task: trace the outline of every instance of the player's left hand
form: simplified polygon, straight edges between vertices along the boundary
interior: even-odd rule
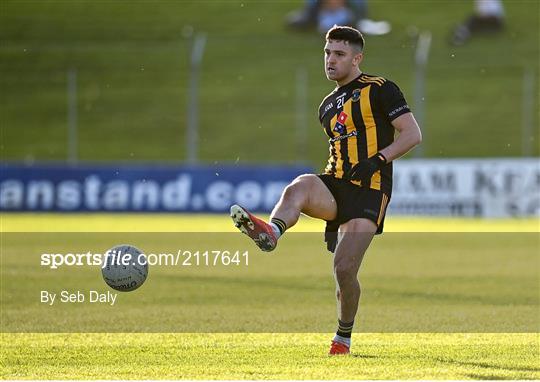
[[[371,178],[375,172],[381,169],[387,162],[387,161],[383,154],[377,153],[376,155],[370,158],[366,159],[360,161],[355,165],[345,174],[344,178],[347,180],[357,180],[361,181],[362,186],[369,186]]]

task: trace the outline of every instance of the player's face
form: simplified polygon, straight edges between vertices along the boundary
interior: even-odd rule
[[[325,45],[324,49],[325,55],[325,72],[328,79],[340,83],[349,78],[354,73],[356,73],[358,66],[362,59],[363,55],[344,41],[328,40]]]

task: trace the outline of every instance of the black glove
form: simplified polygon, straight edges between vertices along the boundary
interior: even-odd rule
[[[371,178],[373,174],[382,168],[387,162],[386,158],[379,152],[374,156],[368,159],[361,160],[355,165],[346,173],[344,178],[347,180],[357,180],[361,181],[361,185],[369,187]]]

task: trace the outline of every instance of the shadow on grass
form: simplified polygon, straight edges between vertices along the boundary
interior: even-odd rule
[[[497,375],[489,374],[474,374],[470,373],[472,374],[466,374],[466,376],[472,379],[481,380],[512,380],[515,378],[511,377],[506,377]],[[530,378],[533,379],[535,378]]]
[[[383,358],[385,357],[373,355],[359,354],[355,354],[351,353],[350,356],[351,357],[363,359],[370,359]]]
[[[507,366],[487,363],[483,362],[471,362],[452,360],[437,359],[438,362],[447,363],[463,366],[470,366],[484,368],[489,369],[510,371],[523,372],[540,372],[540,368],[536,367]],[[499,377],[499,379],[510,379],[512,378]],[[487,379],[492,379],[491,376],[486,375]],[[531,375],[531,379],[535,379],[532,377]]]

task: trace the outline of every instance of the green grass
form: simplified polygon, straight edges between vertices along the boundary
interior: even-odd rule
[[[230,217],[225,215],[199,214],[192,215],[158,214],[54,214],[47,213],[27,214],[5,213],[0,215],[0,231],[7,232],[237,232],[231,223]],[[461,218],[452,218],[404,217],[394,216],[385,223],[385,232],[536,232],[540,232],[540,220],[535,218],[495,219]],[[291,229],[292,232],[323,232],[325,222],[302,216],[298,224]]]
[[[397,229],[374,240],[360,272],[363,293],[350,357],[329,358],[326,354],[336,321],[330,256],[324,251],[320,229],[312,220],[302,220],[296,232],[289,232],[273,255],[260,254],[244,236],[229,231],[229,219],[219,216],[92,215],[6,214],[2,216],[1,312],[2,320],[0,375],[6,379],[329,379],[540,379],[539,305],[538,294],[538,221],[528,220],[479,221],[475,220],[438,220],[442,227],[454,227],[454,233],[413,231],[419,227],[432,228],[437,219],[397,219]],[[97,267],[66,267],[51,271],[38,265],[40,252],[64,253],[68,251],[101,250],[119,242],[134,243],[148,252],[209,248],[249,250],[249,266],[214,266],[151,267],[148,281],[136,292],[119,294],[115,306],[83,304],[45,306],[38,301],[40,291],[107,290]],[[521,227],[505,233],[505,227]]]
[[[334,330],[334,283],[332,275],[332,257],[325,251],[321,233],[289,233],[271,255],[261,254],[251,242],[238,233],[144,233],[140,232],[94,233],[25,233],[2,234],[2,312],[3,330],[11,332],[116,332],[120,331],[167,332],[326,332]],[[533,332],[538,330],[538,267],[538,233],[386,233],[383,237],[375,239],[365,260],[360,277],[364,290],[357,330],[365,332]],[[132,243],[148,254],[170,254],[177,262],[150,266],[149,281],[135,293],[120,293],[114,305],[89,303],[88,291],[108,292],[98,266],[61,266],[56,269],[40,265],[42,254],[101,253],[119,243]],[[58,294],[64,291],[86,295],[86,301],[74,304],[57,302],[52,306],[40,303],[39,296],[43,290]],[[214,250],[239,253],[237,264],[223,265],[221,259],[215,260]],[[203,253],[209,255],[177,255],[178,250]],[[508,248],[512,248],[512,257],[508,256]]]
[[[0,5],[0,110],[2,122],[2,159],[19,160],[66,159],[66,73],[70,67],[78,70],[79,152],[81,160],[181,161],[186,159],[184,146],[189,65],[188,61],[189,41],[184,32],[192,28],[209,36],[202,71],[200,95],[201,159],[206,162],[290,162],[297,159],[294,135],[295,113],[295,79],[297,68],[304,67],[309,74],[307,162],[320,169],[326,159],[327,143],[316,117],[318,103],[334,86],[322,76],[322,39],[315,34],[294,34],[283,28],[283,17],[288,11],[300,7],[303,1],[161,1],[157,2],[25,1],[4,1]],[[392,78],[402,87],[409,101],[413,103],[413,71],[414,40],[407,34],[412,30],[431,30],[433,37],[426,86],[425,154],[435,157],[454,157],[519,156],[521,152],[522,75],[527,67],[538,77],[539,37],[539,3],[535,1],[506,2],[507,28],[502,35],[492,38],[481,37],[462,47],[449,47],[446,41],[450,28],[473,11],[470,2],[440,1],[436,7],[425,1],[382,1],[370,3],[370,17],[391,21],[394,32],[384,37],[368,37],[364,71]],[[533,155],[539,155],[538,115],[536,111],[533,116]],[[252,150],[254,141],[265,143]],[[538,98],[533,101],[537,112]]]
[[[352,337],[356,345],[351,357],[326,357],[329,334],[114,334],[7,334],[3,335],[2,377],[12,379],[100,379],[105,377],[119,379],[319,379],[347,380],[352,379],[540,379],[538,334],[362,334]]]

